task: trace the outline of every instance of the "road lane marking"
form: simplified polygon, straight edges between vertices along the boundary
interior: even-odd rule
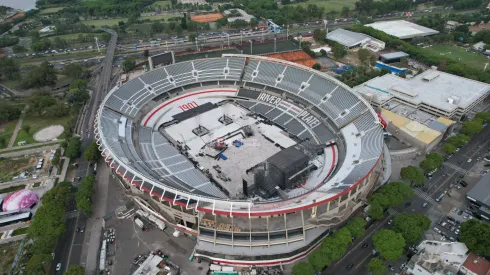
[[[372,256],[370,254],[368,255],[363,259],[362,259],[360,263],[355,266],[356,269],[360,267],[363,263],[364,262],[370,257]]]

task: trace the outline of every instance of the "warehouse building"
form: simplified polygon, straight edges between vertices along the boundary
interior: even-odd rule
[[[330,40],[335,41],[342,45],[347,49],[364,48],[368,49],[374,52],[377,52],[385,48],[385,44],[384,42],[367,35],[360,33],[358,33],[339,28],[327,34],[327,39]]]
[[[396,20],[392,21],[380,21],[365,25],[384,32],[390,35],[397,37],[401,39],[410,39],[416,37],[421,37],[433,35],[439,33],[438,31],[422,26],[416,24],[408,21],[402,20]]]
[[[490,85],[485,83],[469,79],[435,70],[428,70],[410,79],[403,78],[390,74],[374,78],[354,88],[358,92],[364,96],[374,107],[382,107],[387,104],[396,103],[402,103],[412,108],[426,112],[435,116],[447,118],[454,120],[459,120],[476,106],[484,101],[490,94]]]
[[[482,177],[478,183],[467,193],[467,199],[469,200],[473,213],[474,214],[484,220],[490,221],[490,197],[489,193],[490,187],[490,173],[488,173]]]

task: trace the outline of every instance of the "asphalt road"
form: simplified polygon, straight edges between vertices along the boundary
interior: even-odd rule
[[[416,196],[411,200],[412,204],[409,206],[402,205],[387,213],[384,220],[375,222],[368,228],[364,237],[359,240],[355,240],[348,249],[346,254],[343,258],[332,265],[321,274],[326,275],[342,274],[351,275],[361,275],[368,274],[366,266],[370,259],[373,257],[372,252],[373,247],[372,242],[372,235],[377,231],[384,228],[387,229],[391,227],[387,222],[400,212],[427,214],[429,211],[438,212],[440,208],[438,204],[435,200],[440,194],[446,190],[450,190],[449,186],[459,180],[461,175],[471,170],[476,163],[479,156],[483,157],[489,154],[490,142],[490,126],[486,126],[482,132],[472,138],[468,144],[463,147],[444,163],[444,168],[436,172],[426,185],[427,191],[425,192],[420,189],[416,190]],[[470,186],[460,189],[460,192],[465,193],[472,187]],[[429,202],[429,204],[435,206],[423,208],[422,206],[424,202]],[[400,272],[399,265],[392,264],[395,266],[395,272]],[[368,244],[368,248],[361,248],[364,243]],[[348,270],[347,266],[353,264],[352,269]],[[386,274],[395,274],[388,270]],[[440,216],[445,216],[441,211]],[[469,163],[468,159],[473,159]],[[405,256],[404,260],[409,260]],[[447,193],[451,194],[451,190]]]
[[[78,228],[86,228],[87,218],[82,214],[67,220],[66,232],[58,241],[55,251],[55,257],[51,266],[50,274],[62,274],[70,265],[79,264],[84,241],[84,234],[75,231]],[[87,109],[87,113],[82,124],[82,131],[81,135],[82,141],[82,152],[90,143],[94,141],[93,128],[95,117],[99,104],[108,91],[112,68],[112,62],[115,50],[117,39],[117,33],[111,30],[105,30],[111,34],[111,39],[109,44],[101,73],[98,78],[98,84],[91,90],[95,91],[88,104]],[[80,157],[76,162],[79,165],[74,176],[82,178],[94,174],[94,167]],[[55,269],[57,262],[62,264],[61,270],[58,273]],[[79,186],[79,180],[75,180],[74,186]]]

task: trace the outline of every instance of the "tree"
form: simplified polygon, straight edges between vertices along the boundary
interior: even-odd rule
[[[125,59],[122,65],[125,72],[128,72],[134,69],[136,65],[136,62],[134,58],[133,57],[129,57]]]
[[[417,167],[413,166],[409,166],[401,169],[400,175],[402,179],[407,180],[409,181],[411,185],[421,185],[425,184],[425,178],[423,174]]]
[[[56,72],[53,66],[48,63],[49,62],[43,61],[40,65],[36,67],[32,70],[27,73],[26,77],[24,77],[23,87],[27,89],[48,86],[55,86],[57,78]]]
[[[76,79],[70,84],[69,89],[78,89],[83,90],[87,89],[88,85],[88,82],[85,80],[80,79]]]
[[[292,272],[293,275],[301,275],[310,274],[314,274],[314,271],[313,266],[306,262],[300,262],[293,267]]]
[[[84,275],[85,271],[84,267],[80,265],[73,265],[68,268],[68,270],[63,274],[66,275]]]
[[[308,261],[315,271],[319,271],[321,270],[327,265],[325,252],[321,249],[318,249],[316,250],[308,256]]]
[[[460,241],[464,243],[470,250],[481,256],[486,257],[490,257],[490,225],[479,221],[474,219],[472,219],[465,222],[461,225],[460,237]]]
[[[349,220],[345,227],[346,228],[348,229],[350,233],[353,238],[358,238],[364,235],[365,233],[365,227],[367,223],[365,220],[359,217],[354,217]]]
[[[371,218],[375,220],[379,220],[383,218],[384,216],[383,211],[383,207],[376,201],[372,201],[374,202],[370,202],[370,209],[368,210],[368,214]]]
[[[81,105],[85,103],[90,97],[89,91],[82,89],[75,88],[70,90],[69,91],[66,98],[66,99],[69,104],[77,105]]]
[[[253,28],[257,27],[259,24],[259,20],[254,17],[253,16],[250,20],[250,27]]]
[[[323,43],[325,41],[326,37],[326,31],[322,29],[315,29],[313,32],[313,36],[314,40],[318,43]]]
[[[24,47],[20,45],[14,45],[12,48],[13,52],[14,50],[14,53],[18,54],[19,53],[23,53],[27,52],[27,49]]]
[[[60,168],[60,165],[59,167],[61,160],[60,162],[61,158],[61,149],[59,148],[57,148],[55,152],[52,160],[51,161],[52,165],[56,166],[56,167]]]
[[[84,197],[81,193],[77,193],[75,198],[76,200],[76,205],[78,210],[82,212],[87,216],[89,217],[92,216],[93,213],[91,207],[92,206],[90,198]]]
[[[463,123],[463,126],[461,130],[462,133],[470,137],[471,137],[481,132],[483,128],[483,120],[477,118],[470,121],[467,121]]]
[[[93,193],[95,178],[94,176],[87,176],[82,180],[80,184],[80,188],[75,197],[76,201],[76,205],[78,210],[83,212],[86,216],[91,216],[93,212],[91,208],[92,204],[91,198]]]
[[[359,49],[357,53],[358,55],[358,57],[362,64],[369,64],[371,61],[371,56],[373,56],[369,50],[367,49]]]
[[[378,258],[372,258],[367,265],[368,271],[375,275],[383,275],[386,270],[386,265]]]
[[[143,55],[146,59],[147,58],[150,56],[149,51],[148,49],[145,49],[143,53]]]
[[[476,113],[475,117],[484,121],[485,122],[489,122],[490,120],[490,112],[478,112],[480,113]]]
[[[469,137],[463,134],[457,134],[457,135],[449,137],[447,141],[449,143],[450,143],[456,147],[461,147],[465,145],[469,140]]]
[[[30,125],[23,125],[22,128],[22,130],[28,134],[29,134],[30,129]]]
[[[401,204],[407,199],[413,197],[414,191],[407,185],[401,182],[392,182],[384,185],[375,192],[369,199],[370,206],[375,201],[379,203],[383,210],[389,207],[396,206]]]
[[[399,259],[403,254],[403,249],[405,245],[405,241],[401,233],[398,233],[394,231],[386,229],[381,229],[374,234],[373,239],[373,244],[377,252],[379,252],[381,256],[385,259],[389,261],[395,261]]]
[[[68,141],[68,145],[67,148],[65,152],[65,156],[71,159],[75,159],[79,157],[81,153],[81,141],[79,137],[73,137]]]
[[[47,254],[33,254],[29,259],[26,265],[26,274],[39,275],[37,274],[42,275],[46,274],[45,269],[44,271],[44,266],[51,261],[52,261],[51,255]]]
[[[402,213],[394,218],[393,225],[393,230],[396,232],[401,233],[407,244],[414,244],[419,241],[425,231],[429,229],[431,224],[431,220],[425,215],[421,214],[412,214]]]
[[[330,42],[328,43],[333,45],[332,50],[332,52],[335,58],[338,59],[339,59],[343,57],[347,54],[347,52],[344,47],[340,44],[336,42]]]
[[[316,64],[313,64],[312,68],[316,70],[321,70],[321,65],[318,63],[314,63]]]
[[[90,71],[79,64],[75,63],[71,63],[71,64],[66,65],[61,73],[72,78],[81,80],[88,79],[91,75]]]
[[[8,80],[12,80],[20,78],[20,66],[19,62],[15,59],[6,57],[0,57],[0,74],[5,76]]]
[[[427,173],[434,170],[439,168],[444,162],[444,160],[442,156],[436,153],[429,153],[426,157],[419,165],[424,171],[426,173]]]
[[[349,7],[343,7],[340,14],[342,17],[348,17],[350,12],[350,11]]]
[[[457,148],[453,144],[449,143],[445,143],[447,144],[444,144],[442,148],[444,152],[448,154],[452,154],[455,153]]]
[[[84,159],[89,162],[98,162],[96,161],[100,158],[101,154],[96,143],[97,142],[93,142],[89,145],[88,145],[84,152]]]
[[[189,33],[189,41],[191,42],[195,42],[196,40],[196,34],[195,33],[191,33],[190,35]]]
[[[322,49],[321,48],[320,52],[322,56],[327,56],[327,54],[326,50]]]

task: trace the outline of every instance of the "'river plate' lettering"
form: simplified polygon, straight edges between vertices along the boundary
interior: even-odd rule
[[[258,98],[258,100],[265,102],[269,104],[275,105],[277,106],[282,100],[282,98],[265,93],[261,93]]]
[[[320,120],[315,117],[305,110],[303,110],[298,116],[301,120],[307,124],[310,128],[314,128],[316,126],[321,123]]]

